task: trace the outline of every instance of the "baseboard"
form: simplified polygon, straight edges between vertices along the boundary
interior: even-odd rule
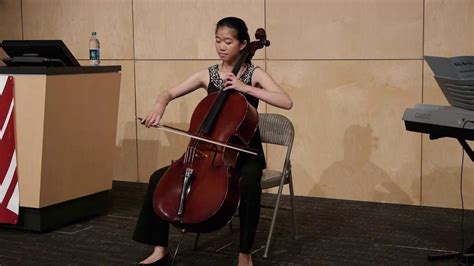
[[[17,225],[0,225],[3,227],[8,227],[12,228],[42,232],[50,231],[65,225],[88,218],[106,213],[110,207],[110,190],[101,192],[64,202],[41,208],[36,208],[20,207],[19,213],[19,217]]]

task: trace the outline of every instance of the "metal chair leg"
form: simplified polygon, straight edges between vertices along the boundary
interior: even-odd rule
[[[294,205],[294,194],[292,178],[291,169],[289,172],[289,182],[290,198],[291,210],[293,219],[294,233],[294,237],[296,241],[299,238],[298,234],[296,218],[295,210]]]
[[[232,220],[234,219],[231,219],[229,223],[229,225],[230,233],[233,234],[233,224]]]
[[[263,258],[267,258],[273,231],[276,220],[278,210],[284,182],[284,178],[282,178],[281,181],[278,192],[275,206],[274,210],[271,224],[265,248],[265,252],[264,253]]]
[[[231,242],[226,244],[222,246],[221,246],[214,250],[217,252],[221,251],[230,246],[234,243]]]
[[[195,240],[193,249],[196,250],[197,248],[198,243],[200,235],[200,233],[197,233]]]
[[[264,249],[265,249],[265,246],[262,245],[261,247],[257,248],[252,251],[251,250],[251,255],[253,255],[259,252]]]
[[[229,242],[215,249],[215,251],[219,252],[232,245],[233,243],[231,242]],[[231,235],[232,235],[234,231],[233,228],[233,217],[229,222],[229,230]]]

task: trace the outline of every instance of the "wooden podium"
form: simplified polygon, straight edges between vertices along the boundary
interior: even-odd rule
[[[0,74],[14,76],[15,123],[20,201],[19,221],[16,227],[38,231],[47,231],[78,220],[103,213],[107,210],[112,183],[119,98],[120,90],[121,66],[98,66],[96,67],[0,67]]]

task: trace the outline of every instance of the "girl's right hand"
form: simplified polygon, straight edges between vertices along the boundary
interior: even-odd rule
[[[157,126],[159,123],[162,117],[164,111],[164,107],[159,103],[156,103],[153,107],[151,111],[149,113],[141,123],[145,125],[147,127],[153,126]]]

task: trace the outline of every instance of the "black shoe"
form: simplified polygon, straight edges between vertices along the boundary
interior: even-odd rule
[[[144,265],[161,266],[167,266],[171,264],[171,258],[168,253],[160,259],[152,263],[147,264],[145,263],[140,263],[137,265]]]

